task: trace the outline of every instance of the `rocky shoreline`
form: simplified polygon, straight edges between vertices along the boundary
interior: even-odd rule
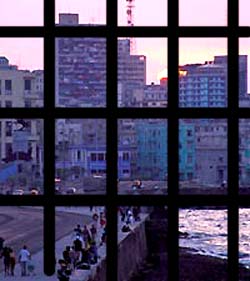
[[[227,260],[215,257],[197,254],[192,253],[189,248],[179,248],[179,281],[225,281],[229,280],[228,277],[228,267]],[[129,281],[169,281],[167,266],[168,266],[167,253],[166,253],[157,258],[149,257],[140,267],[137,273],[133,275]],[[239,267],[239,281],[243,281],[250,280],[250,271],[241,265]]]
[[[190,249],[184,248],[179,248],[179,274],[180,276],[179,281],[212,281],[210,280],[219,281],[228,281],[228,267],[227,260],[209,256],[191,253],[190,254]],[[239,267],[239,281],[250,280],[250,271],[241,265]]]

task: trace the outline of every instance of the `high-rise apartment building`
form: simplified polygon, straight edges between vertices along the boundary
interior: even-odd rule
[[[84,37],[62,37],[56,39],[56,106],[61,107],[104,107],[106,104],[106,38]],[[67,25],[78,24],[78,18],[71,14],[61,14],[59,25]]]
[[[181,66],[179,74],[179,105],[182,107],[227,107],[228,94],[227,85],[227,56],[215,56],[213,61],[209,61],[202,64],[193,64]],[[245,101],[247,98],[247,55],[239,55],[239,99]]]
[[[227,107],[227,66],[223,64],[218,64],[213,61],[200,65],[185,65],[180,67],[179,74],[179,103],[180,107]]]
[[[118,105],[121,107],[125,107],[140,106],[140,104],[143,100],[144,91],[144,87],[146,83],[146,56],[142,55],[130,55],[130,43],[129,39],[122,39],[118,41]]]
[[[239,97],[240,99],[245,97],[247,93],[247,68],[248,70],[247,63],[247,55],[239,55]],[[224,65],[226,68],[227,66],[227,56],[215,56],[214,59],[214,63]]]

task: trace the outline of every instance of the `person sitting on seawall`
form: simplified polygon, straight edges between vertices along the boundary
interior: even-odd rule
[[[130,232],[131,230],[131,229],[128,222],[125,222],[127,223],[123,225],[121,231],[124,232]]]
[[[97,246],[95,241],[92,241],[90,245],[89,251],[90,257],[90,263],[92,264],[96,264],[98,259],[98,251]]]
[[[70,276],[71,272],[72,271],[68,270],[67,265],[64,260],[60,259],[58,262],[60,266],[60,267],[57,271],[57,277],[59,281],[68,281],[70,280]]]

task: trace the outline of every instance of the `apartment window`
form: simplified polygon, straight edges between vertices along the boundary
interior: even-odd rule
[[[104,161],[104,154],[102,153],[98,153],[98,161]]]
[[[123,155],[122,159],[124,160],[122,161],[128,161],[129,159],[129,153],[128,152],[124,152]]]
[[[77,160],[80,161],[81,159],[81,151],[79,150],[77,150]]]
[[[10,160],[12,157],[13,152],[12,147],[12,143],[6,143],[5,146],[5,152],[6,158]]]
[[[187,163],[190,164],[191,164],[193,160],[193,156],[192,155],[188,155],[187,159]]]
[[[6,137],[8,137],[12,136],[12,122],[11,121],[7,121],[6,124]]]
[[[91,161],[97,161],[97,157],[96,153],[91,153],[90,157],[91,159]]]
[[[32,102],[31,104],[31,100],[25,100],[24,103],[24,107],[27,108],[31,108]]]
[[[12,88],[12,80],[5,80],[5,93],[6,95],[11,94]]]
[[[29,79],[25,79],[24,82],[24,90],[29,91],[31,90],[31,80]]]
[[[12,108],[12,101],[5,101],[5,107],[8,108]]]

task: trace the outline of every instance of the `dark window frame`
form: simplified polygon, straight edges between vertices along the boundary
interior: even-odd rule
[[[14,37],[18,36],[23,37],[31,36],[36,37],[44,37],[44,55],[45,59],[44,93],[55,93],[55,63],[53,59],[55,48],[55,37],[73,36],[86,37],[105,37],[107,41],[107,94],[107,108],[88,108],[84,110],[76,108],[55,108],[55,97],[51,94],[44,94],[44,108],[28,109],[1,109],[0,118],[42,118],[44,122],[44,182],[44,194],[34,197],[20,196],[14,197],[7,195],[0,199],[0,206],[44,206],[44,250],[45,272],[50,275],[54,273],[55,219],[55,206],[73,206],[106,205],[108,221],[107,228],[107,280],[113,280],[117,278],[117,231],[117,205],[152,205],[152,196],[125,196],[117,194],[117,138],[112,137],[117,135],[117,119],[128,118],[168,118],[168,153],[168,187],[168,195],[154,197],[154,205],[168,205],[168,224],[169,230],[167,243],[171,246],[168,251],[168,268],[169,280],[178,280],[179,259],[178,254],[178,212],[180,207],[205,206],[227,206],[228,210],[228,276],[230,281],[238,280],[238,230],[238,213],[239,205],[249,206],[249,197],[238,196],[238,147],[238,118],[250,118],[249,110],[238,107],[238,78],[238,52],[239,48],[237,40],[241,37],[250,37],[249,28],[243,27],[238,27],[238,0],[228,0],[228,27],[178,27],[178,1],[168,0],[168,27],[117,27],[117,1],[107,0],[107,25],[99,27],[63,27],[55,26],[55,2],[50,0],[44,0],[44,27],[0,27],[0,34]],[[54,161],[55,139],[55,123],[50,121],[65,117],[74,118],[105,118],[107,122],[107,191],[106,195],[84,196],[67,195],[56,196],[53,189],[55,172]],[[228,163],[234,163],[234,165],[228,165],[228,195],[212,196],[179,195],[178,190],[179,173],[178,168],[178,123],[180,118],[224,118],[228,120]],[[149,108],[141,108],[136,111],[132,108],[117,108],[117,75],[117,37],[128,37],[168,37],[168,92],[173,94],[168,96],[168,108],[153,109]],[[197,109],[179,108],[178,91],[179,86],[178,75],[178,53],[180,37],[228,37],[228,98],[228,108],[202,108]]]

